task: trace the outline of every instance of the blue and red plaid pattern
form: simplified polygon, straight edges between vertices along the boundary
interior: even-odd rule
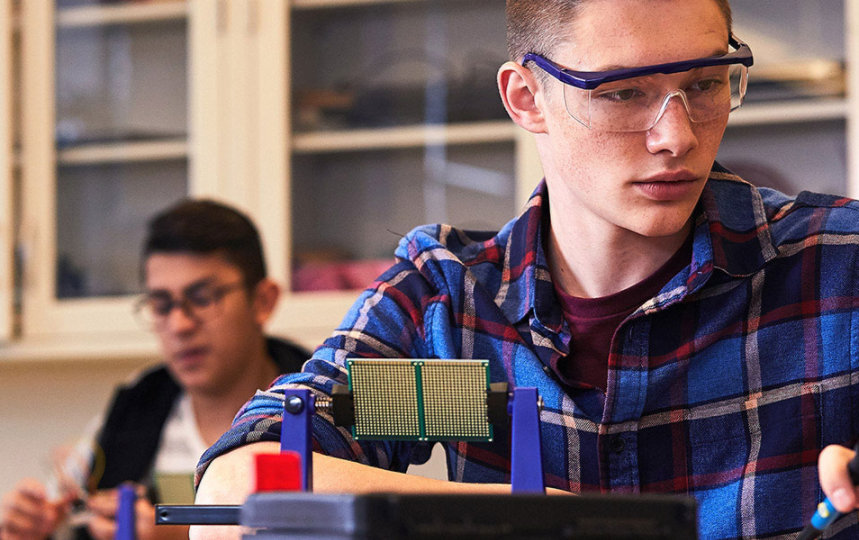
[[[232,428],[202,459],[198,476],[212,458],[236,446],[259,440],[279,440],[282,391],[286,384],[304,384],[323,394],[346,381],[346,357],[489,358],[492,381],[537,387],[545,405],[540,415],[546,485],[571,491],[690,494],[698,500],[701,538],[768,537],[801,530],[824,495],[818,485],[816,459],[823,445],[853,443],[859,431],[859,202],[806,192],[793,199],[771,190],[754,188],[716,165],[696,210],[692,262],[619,326],[611,347],[607,391],[564,388],[548,366],[571,349],[570,335],[554,293],[544,251],[546,186],[541,183],[522,214],[496,234],[466,232],[444,225],[419,227],[403,239],[396,252],[399,262],[362,293],[337,330],[316,351],[301,374],[282,376],[268,391],[258,393],[240,412]],[[320,414],[313,419],[317,451],[399,471],[426,458],[427,447],[411,442],[358,443]],[[465,482],[509,482],[509,433],[499,428],[494,443],[450,443],[446,446],[450,479]],[[859,536],[855,514],[836,523],[838,538]]]

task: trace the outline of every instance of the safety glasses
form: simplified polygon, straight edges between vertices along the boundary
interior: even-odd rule
[[[747,89],[748,69],[753,63],[752,52],[748,46],[731,34],[729,41],[732,51],[722,55],[655,65],[595,72],[576,71],[564,68],[541,55],[529,53],[523,57],[522,65],[533,62],[548,74],[564,84],[564,100],[567,112],[576,120],[587,127],[607,131],[647,131],[659,121],[674,96],[680,99],[692,122],[705,122],[727,115],[741,105]]]

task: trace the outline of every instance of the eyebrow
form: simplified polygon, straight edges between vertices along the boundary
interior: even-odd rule
[[[194,281],[183,287],[180,293],[185,294],[192,290],[200,287],[214,284],[217,280],[215,276],[207,276]],[[172,295],[171,291],[163,288],[149,289],[145,293],[150,295],[161,294]]]
[[[658,65],[664,62],[661,62],[657,64],[650,64],[639,66],[633,66],[617,64],[604,66],[594,70],[580,70],[583,71],[597,72],[612,71],[626,69],[632,69],[640,67],[647,67],[650,65]],[[682,60],[679,62],[685,62],[697,60],[704,58],[708,58],[722,56],[730,52],[729,47],[724,48],[718,48],[708,55]],[[675,63],[673,61],[669,63]]]

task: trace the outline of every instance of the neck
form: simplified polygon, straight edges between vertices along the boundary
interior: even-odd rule
[[[273,380],[279,373],[277,366],[268,354],[263,340],[262,345],[256,353],[250,356],[241,377],[227,387],[212,391],[188,390],[189,395],[197,424],[204,441],[211,445],[219,438],[221,434],[228,430],[237,412],[254,394],[259,389],[266,389]]]
[[[620,292],[642,281],[653,274],[669,260],[683,244],[691,230],[691,222],[687,223],[679,232],[666,237],[647,237],[625,230],[615,230],[608,234],[594,234],[592,230],[581,233],[580,229],[556,219],[557,214],[553,214],[546,247],[552,278],[568,295],[584,298],[599,298]],[[568,231],[580,231],[569,235]]]

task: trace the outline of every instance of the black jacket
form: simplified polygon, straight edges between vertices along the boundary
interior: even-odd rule
[[[108,413],[97,438],[98,447],[105,459],[105,468],[98,481],[97,489],[111,489],[126,481],[144,483],[154,463],[163,427],[176,400],[182,391],[180,387],[173,379],[164,365],[151,368],[132,384],[119,387],[114,394]],[[266,344],[269,355],[273,358],[281,373],[299,372],[303,363],[311,354],[301,347],[281,339],[267,338]],[[74,535],[76,540],[92,539],[85,527],[75,528]],[[150,489],[151,502],[157,502],[157,495]]]
[[[133,385],[117,388],[106,418],[97,438],[98,445],[105,458],[105,467],[97,485],[98,489],[114,488],[124,481],[142,482],[147,477],[154,462],[160,439],[161,431],[177,398],[181,392],[180,386],[172,379],[166,367],[160,366],[152,369],[136,380]],[[281,373],[299,372],[303,363],[311,356],[309,352],[291,343],[276,338],[267,338],[266,343],[269,355],[273,358]]]

